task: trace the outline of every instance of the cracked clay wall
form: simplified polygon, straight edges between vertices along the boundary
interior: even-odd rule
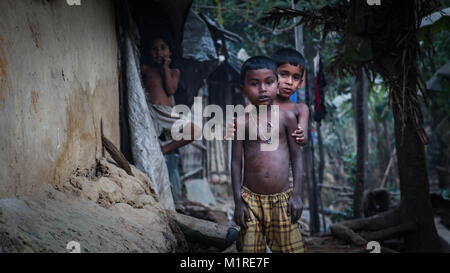
[[[68,6],[65,0],[0,0],[0,198],[30,193],[46,183],[57,185],[69,177],[76,168],[88,168],[94,164],[96,157],[101,157],[100,119],[102,118],[105,135],[118,147],[120,143],[118,92],[117,48],[113,0],[82,1],[82,6]]]

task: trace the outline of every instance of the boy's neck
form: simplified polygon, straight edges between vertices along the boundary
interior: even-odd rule
[[[154,62],[152,62],[148,65],[152,68],[157,69],[162,69],[163,66]]]
[[[291,102],[289,98],[281,97],[282,96],[277,96],[275,100],[276,100],[276,103],[281,104],[289,103]]]
[[[259,115],[260,110],[260,106],[264,106],[265,105],[255,105],[257,115],[258,113]],[[266,104],[267,108],[267,112],[270,112],[273,104],[273,101],[271,104],[267,105]]]

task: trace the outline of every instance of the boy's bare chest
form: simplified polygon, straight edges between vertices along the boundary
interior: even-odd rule
[[[245,137],[244,146],[248,148],[259,148],[261,144],[286,144],[285,126],[283,114],[279,114],[275,117],[270,115],[265,118],[259,118],[255,116],[250,115],[246,115],[245,124]]]
[[[164,87],[163,86],[162,78],[159,72],[152,69],[146,73],[146,79],[145,83],[147,87],[160,88]],[[151,91],[150,89],[149,91]]]

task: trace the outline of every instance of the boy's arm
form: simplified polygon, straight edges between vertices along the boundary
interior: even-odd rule
[[[301,199],[302,178],[303,166],[302,156],[301,149],[297,144],[295,139],[291,137],[287,137],[287,142],[289,150],[292,169],[293,177],[293,191],[291,197],[289,201],[288,209],[288,213],[291,217],[292,223],[296,223],[300,219],[303,209],[303,203]],[[286,134],[289,135],[288,132],[291,132],[297,128],[297,122],[296,118],[294,114],[290,112],[286,112],[285,125],[286,123]]]
[[[237,225],[242,227],[247,228],[246,222],[250,216],[248,209],[241,195],[241,186],[243,163],[242,157],[243,153],[243,141],[235,139],[237,138],[236,136],[232,142],[232,151],[231,172],[233,192],[235,207],[234,219]]]
[[[307,105],[303,103],[299,103],[297,106],[299,113],[300,113],[298,122],[298,126],[292,135],[295,139],[297,143],[297,144],[304,145],[307,143],[308,139],[307,140],[308,133],[309,111],[309,109]]]
[[[168,95],[169,96],[173,96],[177,90],[180,76],[180,71],[177,69],[170,69],[169,66],[171,62],[170,58],[166,59],[163,65],[163,79],[165,88]]]

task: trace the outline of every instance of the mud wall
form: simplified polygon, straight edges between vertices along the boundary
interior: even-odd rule
[[[100,120],[103,119],[104,134],[119,147],[119,125],[117,47],[113,1],[108,0],[82,1],[82,6],[69,6],[65,0],[0,0],[0,198],[28,193],[45,184],[61,184],[78,168],[90,167],[101,154],[100,127]]]

